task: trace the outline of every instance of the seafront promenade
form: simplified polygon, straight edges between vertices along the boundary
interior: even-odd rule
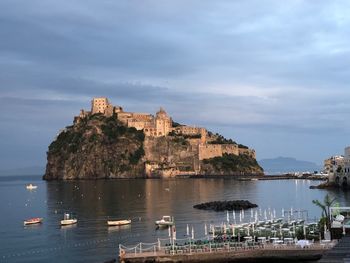
[[[204,241],[201,243],[197,242],[194,244],[186,243],[182,245],[172,244],[161,246],[159,241],[155,243],[140,243],[133,247],[126,247],[122,245],[119,246],[119,262],[130,262],[134,263],[139,262],[224,262],[230,262],[248,260],[262,260],[266,259],[273,260],[294,261],[319,260],[325,252],[333,247],[338,242],[334,241],[310,242],[306,240],[299,240],[297,243],[289,239],[277,242],[272,240],[255,242],[250,241],[242,242],[223,242],[219,243],[212,241]]]

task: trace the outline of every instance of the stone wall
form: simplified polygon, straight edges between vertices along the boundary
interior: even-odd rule
[[[200,144],[199,147],[199,160],[209,159],[212,158],[216,157],[221,156],[223,155],[222,146],[223,145],[215,144]]]

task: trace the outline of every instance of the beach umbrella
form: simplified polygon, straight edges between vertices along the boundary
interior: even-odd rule
[[[229,222],[229,211],[227,211],[227,222]]]
[[[293,216],[293,207],[291,207],[291,216]]]
[[[250,236],[250,225],[248,225],[247,230],[247,232],[248,230],[247,235]]]
[[[241,210],[242,214],[242,218],[243,220],[245,215],[244,214],[244,210],[243,209]]]
[[[207,230],[207,225],[205,223],[204,229],[205,233],[205,237],[206,236],[208,235]]]
[[[258,220],[258,213],[259,212],[255,211],[255,221],[257,224]]]
[[[261,218],[262,215],[262,211],[260,207],[259,209],[259,215]]]
[[[276,218],[276,210],[274,208],[273,213],[274,218]]]
[[[214,235],[211,237],[215,238],[215,226],[213,225],[212,231],[212,235]]]
[[[176,240],[176,228],[177,227],[173,226],[173,240]]]
[[[273,213],[270,213],[270,217],[272,223],[273,220]]]
[[[235,212],[234,209],[232,213],[234,222],[236,225],[236,219]]]
[[[254,218],[254,212],[252,208],[251,211],[251,218]]]
[[[242,215],[240,210],[239,218],[240,224],[242,220]]]
[[[264,211],[264,219],[267,220],[267,216],[266,209]]]
[[[282,224],[280,224],[279,227],[280,233],[281,238],[282,236]]]
[[[187,223],[186,230],[186,235],[189,236],[189,227]]]
[[[235,236],[235,229],[233,223],[232,226],[232,236]]]
[[[252,231],[253,233],[252,233],[254,237],[254,234],[255,228],[253,223],[252,226]]]
[[[304,239],[305,237],[306,239],[306,225],[304,223],[303,228]]]
[[[282,208],[282,217],[284,217],[284,208]]]
[[[224,234],[226,234],[227,230],[226,224],[224,224],[223,229]]]
[[[194,229],[192,225],[192,239],[194,239],[195,238],[194,233]]]
[[[170,239],[171,236],[171,227],[168,227],[168,233]]]

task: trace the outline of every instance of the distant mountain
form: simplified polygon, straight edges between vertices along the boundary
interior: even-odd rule
[[[263,159],[257,162],[264,168],[265,174],[278,174],[292,172],[311,172],[318,171],[322,170],[322,166],[312,162],[299,160],[289,157],[276,157],[278,158],[268,159]]]
[[[37,166],[33,166],[31,167],[14,168],[12,169],[0,170],[0,176],[4,176],[21,175],[43,175],[45,172],[45,167]]]

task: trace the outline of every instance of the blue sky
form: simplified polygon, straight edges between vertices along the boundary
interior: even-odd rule
[[[72,123],[73,117],[82,108],[89,108],[90,99],[95,96],[107,96],[115,104],[123,106],[127,110],[153,113],[162,105],[176,121],[205,127],[256,149],[258,159],[282,156],[289,156],[320,163],[329,155],[342,153],[345,146],[349,144],[348,137],[350,130],[348,119],[350,111],[350,71],[349,57],[350,53],[350,3],[345,1],[227,1],[185,0],[181,1],[91,0],[60,1],[46,0],[1,0],[0,8],[0,168],[45,165],[47,147],[59,130]]]

